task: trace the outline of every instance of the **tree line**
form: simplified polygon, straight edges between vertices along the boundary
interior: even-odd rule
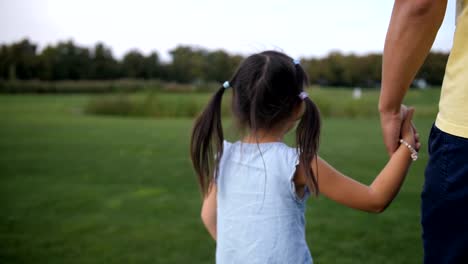
[[[183,83],[222,82],[231,75],[244,57],[240,55],[233,55],[221,50],[210,51],[200,47],[184,46],[178,46],[170,51],[171,60],[167,62],[161,61],[158,52],[154,51],[146,56],[137,50],[130,50],[120,59],[115,58],[110,48],[102,43],[97,43],[91,48],[80,46],[70,40],[47,46],[39,52],[38,46],[27,39],[18,42],[0,45],[0,80],[41,80],[48,81],[71,80],[112,80],[125,78],[138,79],[156,79],[167,81]],[[301,63],[308,74],[312,84],[335,86],[351,86],[373,87],[379,85],[381,78],[381,68],[382,54],[369,54],[365,55],[343,54],[339,52],[332,52],[325,57],[321,58],[302,58]],[[425,80],[429,85],[440,86],[442,82],[445,66],[449,53],[431,52],[416,77]]]

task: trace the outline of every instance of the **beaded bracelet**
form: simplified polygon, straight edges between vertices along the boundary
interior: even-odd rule
[[[399,142],[403,144],[409,149],[411,153],[411,157],[413,161],[416,161],[418,158],[418,153],[415,149],[415,148],[411,146],[408,142],[402,139],[401,138]]]

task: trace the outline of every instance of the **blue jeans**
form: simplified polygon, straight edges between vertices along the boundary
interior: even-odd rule
[[[421,196],[422,202],[421,222],[423,231],[422,235],[424,248],[424,264],[435,264],[468,263],[468,139],[452,135],[442,131],[433,125],[430,135],[428,147],[429,151],[429,160],[425,172],[425,182]]]

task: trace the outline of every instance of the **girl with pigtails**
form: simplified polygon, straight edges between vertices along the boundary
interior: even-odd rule
[[[400,145],[369,187],[341,173],[317,155],[321,124],[319,109],[304,90],[308,83],[307,76],[299,62],[282,53],[274,51],[266,51],[246,58],[240,65],[231,79],[225,82],[213,96],[204,110],[195,122],[191,140],[191,158],[203,194],[202,219],[208,231],[216,242],[216,263],[313,263],[305,238],[305,204],[309,196],[321,194],[339,203],[352,208],[369,212],[380,213],[389,205],[398,192],[412,161],[417,158],[417,152],[420,146],[419,137],[411,122],[414,108],[406,109],[402,124]],[[232,90],[232,112],[237,125],[245,133],[239,141],[231,142],[224,140],[221,119],[221,104],[223,93]],[[296,145],[291,147],[282,142],[285,134],[295,127]]]

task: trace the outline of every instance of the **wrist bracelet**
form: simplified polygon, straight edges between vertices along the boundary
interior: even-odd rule
[[[399,142],[403,144],[409,149],[411,153],[411,157],[413,161],[416,161],[418,158],[418,153],[415,149],[415,148],[411,146],[408,142],[402,139],[401,138]]]

